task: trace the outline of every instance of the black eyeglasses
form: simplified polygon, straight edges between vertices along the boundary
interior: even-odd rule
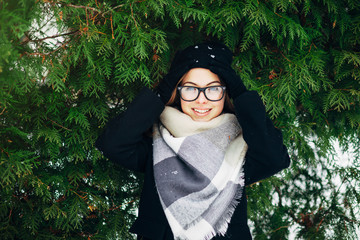
[[[196,100],[199,96],[201,92],[203,92],[207,100],[212,101],[220,101],[224,96],[225,91],[226,87],[224,86],[213,86],[202,88],[191,86],[180,86],[177,88],[180,94],[181,99],[185,101],[192,101]]]

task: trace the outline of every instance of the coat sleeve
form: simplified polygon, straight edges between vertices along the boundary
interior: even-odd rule
[[[246,185],[250,184],[273,175],[283,169],[288,167],[290,163],[290,159],[286,148],[283,143],[282,133],[274,127],[272,122],[266,115],[265,109],[261,99],[256,91],[246,91],[234,100],[235,109],[235,113],[240,124],[242,126],[244,139],[248,145],[248,150],[246,156],[244,168]]]
[[[130,105],[126,111],[110,121],[107,125],[103,132],[96,141],[95,146],[108,158],[112,161],[118,163],[131,170],[143,172],[146,164],[146,161],[152,152],[152,137],[144,134],[154,123],[157,120],[164,108],[164,105],[158,96],[156,96],[149,88],[143,88]]]

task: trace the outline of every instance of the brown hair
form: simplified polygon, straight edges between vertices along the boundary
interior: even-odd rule
[[[177,88],[181,83],[185,77],[187,73],[185,73],[180,79],[176,85],[175,89],[173,91],[171,96],[169,100],[166,104],[166,106],[170,106],[175,107],[181,109],[180,104],[180,98]],[[225,92],[225,100],[223,113],[234,113],[235,111],[235,109],[233,103],[230,98],[226,90]],[[223,83],[225,82],[220,79],[221,86],[222,85],[226,85]]]

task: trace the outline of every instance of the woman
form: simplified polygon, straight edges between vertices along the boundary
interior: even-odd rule
[[[204,43],[189,47],[177,53],[174,59],[169,72],[159,85],[155,94],[146,87],[142,90],[125,112],[110,122],[95,144],[105,156],[131,170],[144,172],[145,176],[138,217],[129,231],[137,234],[139,239],[163,240],[178,239],[200,240],[205,239],[252,239],[247,222],[247,206],[245,186],[270,176],[289,166],[289,158],[286,147],[283,145],[281,132],[275,129],[270,119],[266,117],[264,107],[260,98],[255,91],[247,91],[241,80],[231,67],[232,52],[222,44],[214,43]],[[152,135],[145,134],[150,128],[154,129]]]

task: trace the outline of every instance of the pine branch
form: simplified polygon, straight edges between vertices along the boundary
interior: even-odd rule
[[[52,39],[61,37],[75,34],[79,32],[79,30],[77,30],[70,32],[66,33],[58,34],[52,36],[48,36],[43,38],[37,39],[30,39],[29,37],[29,41],[34,42],[41,42],[48,39]]]
[[[101,10],[99,10],[95,8],[87,6],[76,5],[70,4],[66,4],[66,6],[78,9],[83,9],[87,10],[88,9],[96,12],[101,13]]]
[[[68,45],[72,40],[71,39],[69,40],[68,41],[63,43],[62,45],[50,52],[45,53],[35,52],[29,52],[25,51],[21,56],[22,57],[23,55],[34,56],[39,56],[43,57],[44,60],[45,58],[45,56],[49,56],[58,51],[61,49],[65,49],[63,48]]]
[[[49,118],[48,118],[51,122],[60,127],[66,130],[71,131],[72,131],[72,130],[65,127],[61,125]]]
[[[109,10],[108,10],[104,12],[103,12],[100,10],[92,7],[79,5],[67,4],[66,5],[66,6],[74,8],[79,9],[91,10],[98,13],[99,15],[100,13],[102,17],[106,16],[104,15],[108,13],[111,11],[113,11],[124,6],[126,4],[121,4],[114,7]],[[131,4],[130,5],[131,7]]]

